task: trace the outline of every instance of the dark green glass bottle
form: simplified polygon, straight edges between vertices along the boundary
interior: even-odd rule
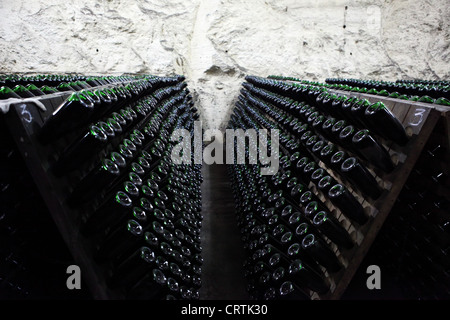
[[[83,234],[90,235],[95,233],[99,231],[107,229],[113,223],[121,218],[121,217],[129,215],[132,211],[133,206],[133,202],[127,193],[119,191],[109,196],[94,212],[82,218],[82,224],[80,229]]]
[[[362,206],[350,192],[341,184],[337,184],[330,188],[328,193],[328,197],[334,205],[336,205],[342,212],[347,217],[361,225],[365,224],[368,220],[366,215]]]
[[[405,129],[402,124],[390,110],[383,103],[379,101],[369,106],[365,111],[364,117],[366,121],[369,125],[369,129],[387,139],[391,140],[400,145],[405,145],[409,140],[406,134]]]
[[[91,199],[102,189],[108,189],[117,179],[120,175],[120,170],[116,163],[110,159],[102,159],[100,166],[96,168],[86,175],[74,188],[69,198],[68,199],[68,203],[74,206],[80,203],[82,203]]]
[[[55,110],[50,118],[46,120],[41,129],[38,136],[40,141],[43,143],[48,143],[59,138],[69,132],[86,124],[90,117],[94,109],[94,103],[85,96],[77,92],[72,94],[70,97]]]
[[[304,286],[313,291],[323,294],[329,290],[329,286],[325,279],[313,269],[299,259],[294,259],[290,264],[288,268],[288,273],[292,280],[294,282],[303,287]]]
[[[355,122],[355,124],[361,128],[366,128],[367,126],[366,121],[365,123],[365,118],[364,113],[365,115],[365,110],[370,106],[370,102],[366,99],[360,99],[358,100],[352,104],[351,108],[352,118]]]
[[[429,96],[425,95],[421,97],[420,97],[418,101],[418,102],[433,103],[434,103],[435,99],[434,99]]]
[[[389,94],[389,97],[394,98],[399,98],[400,96],[400,94],[399,93],[395,91],[396,92],[391,92],[393,93]]]
[[[310,233],[305,236],[302,241],[302,248],[320,264],[324,267],[330,272],[335,272],[339,271],[342,267],[342,265],[334,253],[330,248],[327,243],[320,238]]]
[[[312,220],[315,227],[328,238],[337,245],[346,249],[351,249],[354,245],[353,241],[347,231],[343,227],[339,221],[331,214],[327,211],[318,211],[314,216]]]
[[[40,90],[46,95],[47,94],[51,94],[59,92],[56,88],[45,85],[41,87],[40,86]]]
[[[35,96],[34,94],[30,92],[27,88],[22,85],[16,85],[13,89],[14,93],[15,93],[21,97],[22,98],[30,98]]]
[[[33,84],[30,84],[26,86],[26,89],[30,92],[35,96],[40,96],[44,95],[44,91],[43,93],[37,86]]]
[[[143,237],[144,232],[142,226],[135,220],[130,219],[128,221],[109,233],[99,246],[94,256],[97,261],[103,261],[113,259],[119,261],[125,257],[130,256],[134,250],[137,244],[139,244]]]
[[[52,169],[55,174],[59,176],[63,174],[67,174],[72,171],[83,167],[86,161],[101,150],[107,143],[108,138],[104,131],[95,125],[91,125],[86,133],[81,137],[71,144],[67,146],[53,166]]]
[[[342,163],[341,167],[341,171],[347,179],[353,183],[356,189],[361,191],[363,194],[367,195],[373,199],[377,199],[381,195],[382,191],[373,175],[354,157],[349,157]]]
[[[388,91],[383,89],[384,90],[380,90],[377,94],[377,95],[384,96],[389,96],[389,92]]]
[[[16,93],[8,87],[6,86],[2,86],[0,89],[0,98],[1,100],[5,99],[14,98],[21,99],[21,96]]]
[[[61,83],[56,87],[57,90],[61,92],[66,91],[76,91],[75,89],[71,87],[69,83],[63,83],[65,82]]]
[[[450,100],[447,99],[443,97],[439,97],[441,98],[437,98],[434,102],[436,104],[447,106],[450,106]]]

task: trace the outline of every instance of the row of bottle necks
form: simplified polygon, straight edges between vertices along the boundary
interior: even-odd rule
[[[57,161],[50,167],[56,178],[62,181],[73,172],[80,173],[64,203],[80,214],[80,232],[91,240],[94,260],[105,269],[108,286],[123,293],[126,297],[160,299],[198,299],[202,259],[199,232],[201,225],[201,199],[200,184],[202,180],[200,166],[176,166],[171,163],[169,156],[174,143],[170,141],[170,135],[176,127],[193,131],[193,121],[198,117],[185,84],[177,77],[161,84],[157,81],[138,80],[128,84],[135,92],[129,96],[116,94],[117,99],[103,99],[99,89],[76,91],[45,121],[38,135],[39,142],[48,147],[55,146],[71,134],[71,130],[79,129],[82,134],[63,147]],[[125,87],[120,83],[108,87],[116,93]],[[98,153],[102,155],[99,165],[98,160]],[[89,168],[83,171],[80,167]]]
[[[302,108],[298,117],[292,116],[296,111],[287,114],[275,109],[273,105],[269,107],[264,101],[254,99],[251,94],[245,93],[246,98],[268,114],[279,123],[281,123],[283,129],[288,129],[293,136],[300,136],[300,140],[309,150],[311,154],[315,155],[325,164],[330,168],[336,168],[335,162],[343,151],[337,154],[333,154],[333,150],[338,146],[363,160],[367,161],[373,166],[386,172],[390,172],[395,168],[389,154],[381,143],[377,141],[377,137],[365,129],[355,132],[341,124],[337,120],[329,132],[327,130],[330,126],[325,118],[310,110],[315,108],[307,106]],[[443,168],[442,163],[446,162],[448,158],[448,151],[443,145],[443,139],[434,139],[433,145],[428,148],[419,159],[414,174],[416,172],[427,177],[445,187],[449,186],[448,172]],[[365,190],[364,184],[371,184],[368,179],[365,183],[356,184],[356,187]],[[429,165],[432,160],[438,160],[441,165],[433,166]],[[287,110],[287,104],[292,111],[293,102],[288,102],[285,107]],[[313,134],[307,130],[312,127]],[[266,97],[269,95],[265,92],[262,96]],[[331,160],[325,155],[332,155]],[[335,105],[336,99],[330,106]],[[342,106],[350,104],[344,102]],[[340,101],[346,101],[343,97]],[[258,91],[253,89],[252,93]],[[330,94],[324,96],[329,98]],[[371,193],[363,192],[369,195]],[[341,169],[346,170],[343,166]],[[374,193],[375,197],[378,193]],[[316,100],[318,100],[322,93]],[[269,123],[268,126],[273,125]]]
[[[311,181],[312,172],[318,169],[314,161],[303,161],[304,165],[311,162],[310,168],[301,178],[298,174],[302,171],[292,166],[289,157],[298,162],[300,154],[298,145],[291,150],[296,152],[285,154],[281,153],[279,174],[268,179],[260,176],[258,165],[248,170],[254,175],[247,174],[247,180],[239,176],[239,166],[229,166],[235,192],[239,223],[249,258],[246,266],[250,292],[256,299],[287,298],[309,298],[308,290],[324,293],[330,289],[322,268],[331,273],[340,270],[343,266],[325,239],[333,239],[341,249],[354,247],[354,241],[340,223],[331,213],[323,201],[307,187]],[[245,101],[241,101],[241,107],[237,106],[234,111],[236,116],[231,118],[229,128],[255,128],[264,124],[261,114],[250,117]],[[360,222],[364,223],[368,218],[362,215]],[[332,190],[341,189],[345,187],[340,185]],[[319,171],[313,177],[320,176]],[[257,123],[258,118],[261,122]]]
[[[184,76],[160,77],[150,75],[132,76],[106,76],[102,77],[98,76],[94,77],[78,76],[45,75],[41,76],[30,77],[18,76],[0,77],[0,99],[15,98],[27,98],[69,91],[79,91],[99,87],[130,83],[136,81],[140,81],[165,82],[172,78],[180,81],[184,81]]]
[[[365,79],[343,78],[326,78],[324,82],[340,81],[344,81],[350,83],[368,83],[376,85],[388,84],[416,84],[429,85],[446,86],[450,85],[450,81],[446,80],[435,80],[413,79],[408,80],[404,79],[399,79],[395,81],[373,80],[369,79],[363,80]],[[321,82],[306,80],[291,76],[269,75],[268,78],[271,79],[290,81],[294,81],[299,82],[304,84],[313,83],[319,83]]]
[[[279,193],[283,194],[280,189],[286,190],[285,195],[290,193],[291,189],[282,189],[288,186],[292,188],[296,184],[293,182],[298,182],[298,177],[290,171],[285,169],[292,169],[291,161],[298,161],[302,153],[308,152],[312,159],[318,158],[325,163],[318,155],[317,151],[321,151],[320,147],[324,147],[323,143],[318,143],[314,151],[312,147],[318,142],[317,139],[311,139],[308,150],[306,141],[312,136],[310,134],[303,138],[303,144],[293,139],[289,139],[289,136],[285,137],[280,132],[280,137],[281,143],[280,147],[286,151],[291,151],[290,156],[286,155],[281,154],[280,163],[281,171],[276,175],[267,183],[267,179],[263,179],[265,182],[265,188],[269,185],[276,190],[281,191],[275,196],[259,185],[261,192],[258,196],[258,187],[254,188],[253,198],[243,200],[240,198],[236,200],[237,209],[240,213],[240,224],[247,223],[251,224],[245,226],[242,230],[247,248],[251,248],[250,253],[254,260],[261,254],[265,255],[264,246],[268,244],[268,239],[276,240],[278,245],[286,250],[289,246],[283,246],[282,239],[288,243],[298,228],[286,227],[289,222],[293,223],[294,221],[298,222],[298,217],[302,214],[307,216],[316,205],[311,205],[309,210],[305,210],[307,207],[298,206],[298,213],[291,218],[286,212],[291,212],[283,209],[282,205],[287,201],[274,202],[274,200],[280,198]],[[228,128],[254,128],[256,129],[261,127],[270,128],[293,129],[295,126],[296,130],[304,124],[299,122],[298,119],[307,120],[308,117],[304,118],[289,117],[287,113],[283,114],[282,109],[289,110],[293,101],[286,101],[281,95],[277,97],[273,92],[268,91],[261,94],[261,89],[259,97],[255,97],[245,91],[241,91],[242,94],[234,110],[235,115],[232,115]],[[255,281],[274,284],[277,283],[279,290],[275,290],[275,287],[269,285],[262,294],[260,290],[255,291],[255,296],[260,298],[264,296],[264,292],[272,297],[276,296],[280,297],[281,283],[273,279],[279,277],[280,273],[283,273],[281,269],[276,272],[278,273],[270,276],[265,272],[262,278],[257,279],[253,278],[251,286],[255,290]],[[311,165],[309,169],[304,172],[305,176],[301,177],[309,184],[313,176],[313,181],[318,182],[323,175],[323,169],[316,164]],[[234,180],[234,184],[238,190],[235,194],[239,195],[246,194],[245,189],[250,183]],[[266,203],[271,200],[273,202],[268,205],[273,207],[269,210],[265,210],[265,206],[261,206],[261,202]],[[252,213],[256,211],[262,216],[266,218],[262,222],[254,217],[258,215]],[[292,171],[298,174],[298,167],[302,168],[301,163],[305,166],[309,162],[304,160],[297,166],[297,170]],[[282,220],[285,224],[282,228],[277,223],[283,215],[284,210],[284,219]],[[252,93],[258,94],[257,92],[259,88],[256,89],[246,85],[246,89],[250,89]],[[276,235],[280,236],[282,234],[281,230],[288,230],[285,236],[277,239]],[[332,236],[327,236],[322,228],[323,234],[315,232],[329,240]],[[290,251],[295,252],[294,248],[300,247],[302,243],[296,243]],[[309,218],[310,225],[314,226],[314,219],[311,224],[311,219],[316,217],[312,214]],[[323,211],[315,220],[320,221],[324,214]],[[290,196],[289,198],[289,205],[296,204]],[[234,178],[236,169],[229,169],[233,171],[230,173]],[[436,149],[434,153],[430,152],[433,157],[439,153]],[[274,83],[272,82],[266,86],[273,88]],[[252,268],[256,265],[250,266],[249,274],[252,274]],[[268,115],[277,122],[274,122],[267,118]],[[270,104],[270,102],[276,102],[276,107]],[[304,147],[300,153],[298,148],[302,146]],[[318,170],[314,176],[310,174],[316,170]],[[275,271],[272,267],[265,271]],[[261,81],[252,79],[255,82],[265,82],[265,80]],[[345,235],[345,233],[335,232],[340,235]],[[330,232],[334,228],[330,228],[326,231]],[[257,286],[261,290],[261,282]],[[266,101],[257,98],[260,98],[267,98]],[[291,289],[291,286],[286,284],[283,288],[287,286]],[[322,287],[322,293],[327,290]],[[262,109],[265,112],[257,112]],[[268,281],[272,276],[272,282]],[[254,206],[248,205],[253,202]],[[247,149],[247,156],[250,154]],[[311,290],[311,288],[306,286],[307,289]],[[315,180],[316,175],[319,180]],[[326,181],[333,177],[323,180]],[[288,91],[283,89],[279,91],[283,91]],[[304,282],[302,287],[305,288]],[[283,126],[279,126],[280,122]],[[254,235],[253,239],[250,235]],[[326,245],[326,242],[321,243]],[[332,255],[327,256],[332,258]],[[331,251],[325,250],[329,253]],[[273,234],[274,231],[277,235]],[[274,210],[276,210],[274,215]],[[280,228],[275,228],[277,226]]]
[[[201,199],[200,184],[202,179],[199,167],[189,167],[177,168],[165,161],[157,166],[153,171],[143,172],[142,178],[129,180],[122,184],[122,190],[112,194],[100,207],[84,219],[81,232],[87,236],[103,234],[95,256],[96,262],[109,261],[111,274],[109,284],[114,289],[119,285],[128,297],[134,297],[138,291],[141,298],[161,298],[160,294],[164,293],[176,298],[187,299],[198,299],[198,289],[202,283],[200,279],[202,262],[200,241],[201,215]],[[141,291],[144,285],[146,293],[149,287],[154,288],[146,294]],[[145,180],[144,175],[151,177]],[[149,294],[156,291],[157,295]]]
[[[330,273],[336,272],[343,267],[341,263],[325,239],[324,234],[328,235],[343,247],[349,248],[353,246],[353,241],[346,231],[332,215],[325,209],[306,217],[302,209],[291,204],[276,206],[268,200],[264,199],[262,195],[267,189],[259,193],[251,190],[256,190],[255,176],[251,168],[242,168],[242,173],[236,165],[229,167],[236,204],[237,218],[247,256],[244,266],[245,276],[248,281],[248,291],[254,299],[309,299],[309,292],[313,291],[323,294],[329,291],[330,284],[324,274],[323,269]]]
[[[156,77],[155,75],[147,74],[138,74],[106,75],[93,75],[71,74],[36,74],[32,75],[22,74],[2,74],[0,77],[0,84],[4,84],[8,85],[13,84],[41,84],[48,85],[52,84],[54,86],[60,83],[65,82],[83,81],[92,82],[91,85],[100,85],[127,81],[137,79]]]
[[[294,198],[295,203],[306,205],[307,201],[311,201],[313,195],[312,191],[308,189],[308,185],[312,183],[319,190],[356,223],[363,224],[368,220],[364,209],[351,193],[345,185],[340,183],[326,170],[319,166],[318,162],[314,160],[314,157],[302,156],[303,151],[298,146],[290,150],[286,147],[284,152],[280,151],[280,167],[277,173],[267,178],[261,179],[271,183],[278,189],[284,189],[288,196]],[[251,122],[250,117],[241,112],[236,113],[240,115],[232,120],[239,118]],[[236,128],[245,128],[248,126],[242,122],[234,124]],[[314,203],[320,203],[318,197],[314,197]],[[355,158],[348,158],[353,164]],[[312,203],[309,209],[315,208]],[[306,195],[302,196],[306,191]],[[352,173],[357,173],[356,170]]]
[[[185,83],[175,79],[164,78],[166,81],[132,83],[126,86],[121,84],[108,88],[74,92],[43,123],[37,135],[38,141],[44,145],[49,145],[55,148],[55,155],[48,158],[59,158],[51,164],[53,172],[57,175],[66,174],[80,167],[90,156],[107,147],[114,148],[118,146],[123,149],[123,153],[134,151],[136,147],[148,142],[154,138],[157,125],[163,120],[159,111],[163,111],[173,105],[178,104],[178,115],[183,118],[187,116],[199,117],[196,111]],[[114,94],[127,89],[127,87],[133,88],[134,94],[126,95]]]
[[[116,215],[110,205],[117,206],[117,202],[110,201],[87,219],[83,229],[83,233],[89,233],[103,224],[106,220],[115,221],[127,211],[134,219],[128,221],[126,231],[134,230],[132,238],[141,237],[141,241],[127,243],[134,248],[136,244],[144,244],[131,258],[132,262],[126,260],[113,271],[110,285],[114,287],[118,282],[126,288],[128,296],[132,297],[138,292],[148,298],[160,298],[160,295],[154,296],[149,291],[150,283],[159,288],[158,293],[165,292],[172,297],[185,299],[198,298],[198,289],[200,284],[201,264],[201,252],[199,232],[201,224],[199,223],[201,204],[200,191],[201,173],[197,170],[181,171],[172,166],[169,157],[172,145],[168,139],[172,129],[185,126],[186,118],[179,115],[173,108],[171,115],[165,114],[161,117],[166,119],[156,131],[161,130],[160,135],[141,150],[147,152],[151,155],[150,167],[144,168],[142,158],[140,164],[131,163],[130,179],[123,184],[123,191],[115,194],[110,198],[120,201],[119,215]],[[125,243],[122,238],[123,232],[116,231],[108,237],[99,249],[97,259],[100,257],[107,258],[115,257],[119,259],[125,254],[118,254],[116,250],[123,250]],[[149,280],[148,269],[154,266]],[[111,243],[122,245],[115,249]],[[171,275],[164,280],[164,273]],[[157,122],[149,121],[154,127]],[[144,285],[146,293],[142,293]]]
[[[320,131],[314,131],[313,127],[306,121],[302,122],[297,119],[308,119],[305,115],[294,118],[291,122],[284,112],[267,103],[255,100],[250,94],[245,94],[234,109],[238,111],[247,108],[245,114],[249,114],[259,119],[260,123],[254,125],[257,127],[276,128],[280,129],[280,142],[285,145],[285,150],[291,153],[286,163],[294,166],[295,171],[306,174],[306,179],[314,173],[313,178],[317,180],[327,193],[336,181],[328,172],[330,169],[337,173],[346,181],[349,181],[367,196],[375,199],[379,197],[383,191],[374,177],[355,156],[351,156],[347,149],[338,148],[339,144],[330,142],[322,136]],[[383,166],[388,172],[394,168],[388,152],[378,152],[386,149],[380,144],[373,143],[370,145],[366,139],[362,145],[366,144],[366,148],[361,148],[357,154],[366,153],[366,159],[372,155],[378,157],[378,167]],[[278,123],[270,122],[262,117],[258,109],[275,119]],[[354,135],[356,141],[363,136],[367,138],[367,130]],[[318,165],[319,160],[328,166],[324,169]],[[232,116],[232,120],[245,116],[241,112],[240,116]],[[283,134],[283,128],[289,130],[288,134]],[[282,169],[285,158],[280,158]],[[336,137],[331,141],[338,142],[340,138]],[[279,126],[286,120],[287,125]],[[336,130],[338,137],[340,130]]]
[[[326,78],[325,83],[313,81],[304,80],[292,77],[274,76],[269,76],[270,79],[285,81],[292,81],[294,85],[298,86],[307,85],[312,85],[319,86],[330,89],[348,91],[352,93],[360,93],[376,95],[380,96],[420,102],[433,103],[447,106],[450,105],[450,93],[448,81],[441,81],[416,83],[412,82],[394,82],[367,80],[354,79]]]
[[[442,105],[446,102],[448,103],[450,98],[450,86],[448,81],[438,81],[430,83],[395,82],[370,81],[358,79],[327,78],[325,82],[331,85],[330,88],[340,88],[346,90],[357,90],[357,92],[373,94],[389,96],[396,98],[403,95],[408,96],[410,100],[413,97],[418,97],[424,102],[436,103],[435,100],[442,99]],[[424,97],[432,98],[430,99],[424,99]]]
[[[369,81],[341,79],[326,79],[326,84],[304,81],[301,83],[317,84],[332,89],[342,90],[357,93],[365,93],[407,100],[438,104],[448,106],[450,105],[450,91],[448,88],[448,84],[444,85],[428,87],[423,85],[418,85],[398,83],[372,83]],[[42,81],[25,78],[22,80],[8,80],[0,81],[0,100],[11,98],[27,98],[60,92],[71,91],[77,91],[97,86],[113,84],[122,81],[131,81],[144,78],[142,77],[82,77],[54,80]],[[285,80],[289,80],[289,77],[271,77],[271,79]],[[366,84],[369,88],[365,87],[359,87]],[[350,86],[349,84],[360,85],[358,86]],[[75,80],[73,81],[60,81],[62,80]],[[153,76],[148,78],[157,78]]]

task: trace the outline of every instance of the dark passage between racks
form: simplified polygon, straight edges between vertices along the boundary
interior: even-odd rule
[[[205,213],[202,225],[202,238],[204,263],[202,277],[202,287],[200,291],[200,299],[207,300],[235,300],[250,299],[246,290],[246,282],[243,276],[243,263],[245,254],[236,221],[236,216],[233,197],[229,179],[226,170],[226,165],[204,165],[202,169],[204,180],[202,186],[202,209]]]

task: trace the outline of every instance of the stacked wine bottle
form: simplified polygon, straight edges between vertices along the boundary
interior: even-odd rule
[[[356,94],[360,93],[383,97],[387,97],[405,100],[422,102],[427,103],[446,106],[450,106],[449,85],[449,81],[443,80],[436,81],[418,80],[397,80],[396,82],[386,81],[336,78],[327,78],[325,83],[316,81],[312,81],[291,77],[272,75],[268,78],[278,80],[291,81],[305,85],[321,86],[328,89],[344,91]]]
[[[255,162],[248,148],[245,155],[249,161],[245,164],[230,165],[229,170],[233,185],[239,226],[249,256],[245,264],[246,276],[249,281],[249,292],[255,299],[310,299],[312,292],[325,295],[330,289],[329,275],[338,272],[346,267],[340,253],[358,246],[358,240],[355,234],[349,231],[351,226],[362,227],[372,218],[362,202],[373,203],[388,191],[375,175],[375,171],[390,174],[397,167],[382,142],[387,140],[405,146],[409,139],[402,125],[381,102],[370,104],[367,100],[350,97],[336,96],[320,86],[301,86],[288,82],[252,76],[247,76],[229,123],[230,129],[276,129],[279,133],[279,171],[273,175],[264,176],[260,174],[261,165]],[[271,147],[275,141],[269,140]]]
[[[328,78],[326,81],[330,88],[348,91],[364,93],[401,99],[429,103],[433,103],[446,106],[450,106],[450,81],[436,81],[414,80],[410,81],[404,80],[397,80],[397,82],[354,79]]]
[[[55,192],[63,198],[55,200],[70,213],[75,213],[74,225],[87,241],[90,247],[79,249],[89,251],[94,263],[101,268],[107,286],[122,297],[137,299],[198,299],[202,261],[200,238],[201,218],[201,166],[188,164],[175,165],[171,160],[172,149],[176,142],[171,140],[172,131],[179,129],[187,130],[193,134],[193,122],[199,118],[183,76],[161,77],[147,76],[93,77],[65,77],[55,89],[68,96],[53,112],[48,110],[42,114],[43,122],[35,134],[44,167],[52,185],[63,189]],[[48,76],[33,78],[34,81],[47,81],[49,88],[62,79]],[[17,86],[29,88],[21,83]]]
[[[53,74],[33,75],[28,76],[15,74],[9,75],[0,75],[0,100],[11,98],[27,98],[52,94],[60,92],[65,92],[78,91],[91,88],[98,86],[129,81],[145,77],[145,75],[139,76],[94,76],[72,75],[57,75]]]

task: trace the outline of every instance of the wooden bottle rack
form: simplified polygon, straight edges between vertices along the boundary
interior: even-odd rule
[[[444,119],[447,131],[447,144],[450,145],[450,109],[442,106],[364,94],[334,90],[327,91],[338,95],[353,96],[366,99],[372,103],[380,101],[395,115],[405,128],[409,141],[405,146],[400,146],[390,141],[377,137],[378,141],[382,143],[391,156],[391,158],[396,166],[388,175],[362,159],[359,159],[373,175],[384,190],[383,194],[375,201],[370,200],[336,174],[320,160],[319,165],[325,169],[339,182],[345,185],[352,194],[362,205],[369,217],[369,221],[361,227],[353,223],[346,217],[316,187],[312,182],[308,186],[327,206],[347,230],[356,244],[353,248],[348,250],[339,248],[326,238],[328,243],[344,267],[336,273],[329,273],[326,269],[322,269],[330,282],[330,291],[322,295],[315,292],[310,292],[311,300],[338,300],[342,296],[369,250],[383,224],[392,208],[427,141],[439,120]],[[276,80],[289,83],[289,80]]]
[[[448,123],[449,110],[424,103],[413,102],[364,94],[351,94],[355,97],[368,99],[371,103],[382,101],[386,106],[399,120],[403,125],[409,137],[408,143],[401,147],[392,142],[379,139],[388,151],[396,166],[393,172],[386,174],[376,169],[369,163],[365,163],[367,168],[372,172],[379,183],[386,191],[374,202],[364,198],[360,193],[347,186],[350,191],[361,203],[371,218],[364,226],[360,227],[353,225],[340,213],[335,210],[335,214],[356,241],[357,245],[350,250],[340,250],[333,244],[335,251],[345,268],[337,273],[329,275],[331,290],[325,295],[311,294],[311,299],[332,300],[340,299],[370,248],[383,224],[390,212],[397,198],[422,151],[430,135],[441,117],[446,117]],[[339,95],[348,95],[348,93],[329,90]],[[338,181],[340,177],[335,177]]]
[[[102,300],[111,300],[124,299],[123,294],[117,290],[110,289],[106,283],[106,275],[103,266],[94,262],[92,240],[80,234],[81,217],[79,211],[68,206],[65,201],[72,187],[71,181],[74,177],[70,175],[56,178],[50,170],[50,158],[60,151],[55,145],[43,146],[37,139],[36,134],[45,121],[68,97],[73,92],[61,92],[44,96],[36,97],[46,108],[45,112],[32,102],[19,102],[12,104],[10,110],[5,115],[5,121],[12,136],[42,197],[46,204],[55,223],[75,261],[80,268],[82,282],[88,286],[93,299]],[[99,162],[102,157],[112,150],[106,148],[101,154],[97,154],[91,166],[87,170],[91,169]],[[57,142],[63,146],[67,143],[64,138]],[[111,86],[107,85],[91,88],[96,89]]]

